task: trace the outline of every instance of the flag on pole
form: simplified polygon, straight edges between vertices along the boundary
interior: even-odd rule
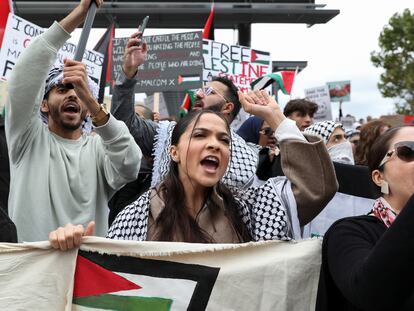
[[[215,13],[214,0],[211,5],[210,13],[208,17],[203,30],[202,37],[203,39],[207,39],[214,40],[214,15]],[[187,92],[183,101],[182,105],[180,109],[179,116],[180,118],[184,116],[191,110],[195,97],[193,92]]]
[[[112,40],[115,35],[115,20],[109,26],[94,48],[94,50],[103,54],[104,54],[104,58],[99,88],[99,93],[98,102],[101,103],[103,102],[104,96],[105,87],[109,84],[111,80],[112,54]]]
[[[281,89],[283,93],[289,95],[291,92],[295,76],[295,71],[281,71],[265,75],[257,79],[250,84],[253,90],[260,90],[265,88],[275,82],[278,84],[279,89]]]
[[[212,2],[211,7],[210,13],[204,27],[203,32],[203,36],[202,34],[203,39],[207,39],[214,40],[214,17],[215,11],[214,2]]]
[[[11,0],[0,0],[0,47],[1,49],[2,42],[6,27],[8,17],[9,13],[13,13],[13,8]]]

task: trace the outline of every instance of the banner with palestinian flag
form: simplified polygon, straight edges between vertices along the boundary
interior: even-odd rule
[[[239,244],[204,244],[118,241],[92,237],[87,237],[79,250],[73,250],[65,252],[50,249],[48,242],[41,242],[18,244],[0,243],[0,285],[2,289],[2,309],[7,310],[124,310],[161,311],[176,310],[314,310],[320,266],[321,240],[317,239],[295,242],[270,241],[266,242]]]

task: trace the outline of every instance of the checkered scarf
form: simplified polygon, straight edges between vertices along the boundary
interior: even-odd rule
[[[44,96],[54,87],[60,83],[63,79],[63,65],[58,67],[53,67],[49,72],[45,84]],[[82,133],[86,134],[90,134],[92,131],[92,122],[90,117],[88,115],[81,124]],[[99,95],[99,88],[97,84],[88,76],[88,85],[91,92],[95,99],[98,99]],[[47,113],[41,112],[40,115],[42,121],[46,124],[48,124],[48,117]]]
[[[58,66],[60,67],[54,67],[49,71],[45,84],[44,96],[45,95],[54,87],[60,83],[63,79],[63,66]],[[88,85],[91,92],[95,99],[98,99],[99,95],[99,88],[97,84],[88,76]]]
[[[344,129],[341,123],[339,123],[332,121],[323,121],[315,123],[304,130],[304,133],[307,134],[317,136],[321,138],[324,142],[326,145],[330,137],[336,128],[340,127],[340,128]]]

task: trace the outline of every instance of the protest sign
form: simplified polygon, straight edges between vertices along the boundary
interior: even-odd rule
[[[328,86],[323,86],[305,89],[305,97],[318,105],[318,109],[314,116],[315,122],[329,120],[333,120],[329,91]]]
[[[242,91],[250,90],[250,83],[263,75],[271,73],[272,70],[270,53],[252,49],[248,47],[233,45],[229,45],[210,40],[203,40],[203,52],[204,60],[203,81],[210,81],[212,77],[225,75]]]
[[[10,12],[8,20],[1,50],[0,51],[0,77],[10,78],[9,77],[16,61],[23,50],[28,47],[32,40],[44,32],[44,29],[11,13]],[[83,62],[86,66],[87,74],[99,85],[103,61],[103,54],[93,51],[85,50]],[[55,65],[56,66],[62,65],[65,58],[73,58],[76,49],[76,45],[67,41],[59,51]]]
[[[321,262],[321,240],[316,239],[298,242],[273,241],[239,244],[206,244],[163,242],[140,242],[111,240],[93,237],[85,237],[80,248],[64,252],[50,249],[48,242],[16,244],[0,243],[0,286],[2,290],[2,309],[7,310],[145,310],[175,311],[182,310],[314,310]]]
[[[180,33],[150,36],[145,36],[143,40],[147,43],[148,51],[146,61],[138,68],[137,83],[135,89],[135,93],[146,93],[151,94],[155,92],[172,91],[184,91],[188,89],[200,88],[202,85],[202,71],[203,65],[201,32],[187,32],[185,33]],[[123,55],[128,38],[114,38],[113,43],[112,64],[113,68],[112,73],[112,80],[118,81],[122,70]]]
[[[345,129],[353,129],[353,125],[355,121],[356,122],[355,118],[351,116],[344,116],[346,117],[341,117],[339,122],[342,124]]]
[[[329,89],[330,99],[331,97],[331,102],[339,102],[350,101],[351,85],[351,81],[347,80],[348,81],[343,81],[327,82],[327,85]]]

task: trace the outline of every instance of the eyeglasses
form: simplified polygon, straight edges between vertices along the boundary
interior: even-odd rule
[[[399,142],[394,145],[394,149],[388,151],[380,163],[381,164],[377,167],[381,169],[384,164],[394,155],[392,154],[396,154],[399,159],[406,162],[410,162],[414,161],[414,141],[401,141],[403,142]]]
[[[275,133],[274,132],[270,127],[268,127],[261,129],[259,132],[260,134],[265,135],[269,137],[273,137],[271,136]]]
[[[229,100],[223,95],[214,88],[211,86],[206,86],[206,87],[196,90],[195,94],[199,93],[203,93],[206,97],[207,96],[211,94],[215,94],[222,98],[227,103],[231,101]]]

